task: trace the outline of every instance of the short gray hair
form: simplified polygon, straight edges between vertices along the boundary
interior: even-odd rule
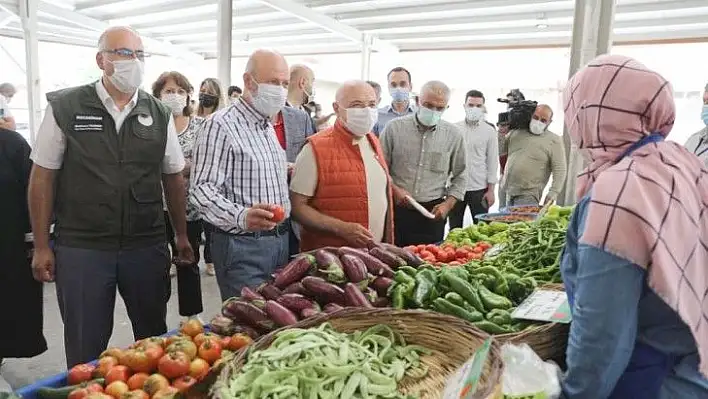
[[[420,91],[420,96],[422,96],[425,92],[429,92],[437,94],[441,94],[445,96],[446,101],[449,101],[451,96],[451,91],[449,87],[444,83],[440,81],[434,80],[433,81],[429,81],[425,83],[422,87]]]
[[[106,50],[105,45],[107,35],[111,32],[121,30],[130,32],[134,34],[139,37],[140,35],[136,30],[130,27],[126,26],[113,26],[115,27],[110,27],[105,30],[100,36],[97,44],[99,52],[100,51]]]

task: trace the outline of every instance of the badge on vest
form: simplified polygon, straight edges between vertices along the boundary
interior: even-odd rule
[[[103,116],[99,115],[80,115],[76,114],[75,117],[75,122],[73,127],[75,131],[103,131]]]
[[[142,125],[148,127],[152,125],[153,123],[153,119],[150,115],[146,115],[140,114],[142,115],[138,115],[138,122]]]

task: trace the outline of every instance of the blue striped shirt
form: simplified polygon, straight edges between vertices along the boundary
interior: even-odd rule
[[[219,111],[206,121],[203,131],[197,137],[193,155],[193,167],[189,201],[198,211],[204,220],[222,230],[231,233],[241,233],[246,231],[246,211],[255,204],[275,204],[283,206],[287,218],[291,212],[287,180],[287,166],[286,155],[278,141],[273,127],[269,119],[259,113],[242,98],[230,106]]]

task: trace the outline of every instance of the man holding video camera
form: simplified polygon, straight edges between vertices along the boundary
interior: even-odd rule
[[[566,164],[563,145],[561,137],[549,131],[548,127],[552,121],[553,112],[550,106],[543,104],[539,105],[534,101],[528,101],[522,100],[509,102],[509,118],[510,130],[503,142],[503,147],[499,153],[507,153],[507,159],[504,175],[504,185],[507,197],[507,206],[541,204],[543,192],[551,176],[552,184],[547,195],[543,200],[543,204],[555,201],[564,184],[566,175]]]

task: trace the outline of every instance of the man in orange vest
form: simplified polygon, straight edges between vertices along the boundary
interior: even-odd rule
[[[326,246],[344,246],[365,247],[371,242],[393,242],[393,205],[390,178],[378,138],[370,132],[377,120],[376,95],[371,86],[364,81],[350,81],[343,84],[337,92],[333,106],[337,119],[333,126],[309,138],[296,160],[290,187],[293,219],[302,225],[300,251],[307,251]]]

